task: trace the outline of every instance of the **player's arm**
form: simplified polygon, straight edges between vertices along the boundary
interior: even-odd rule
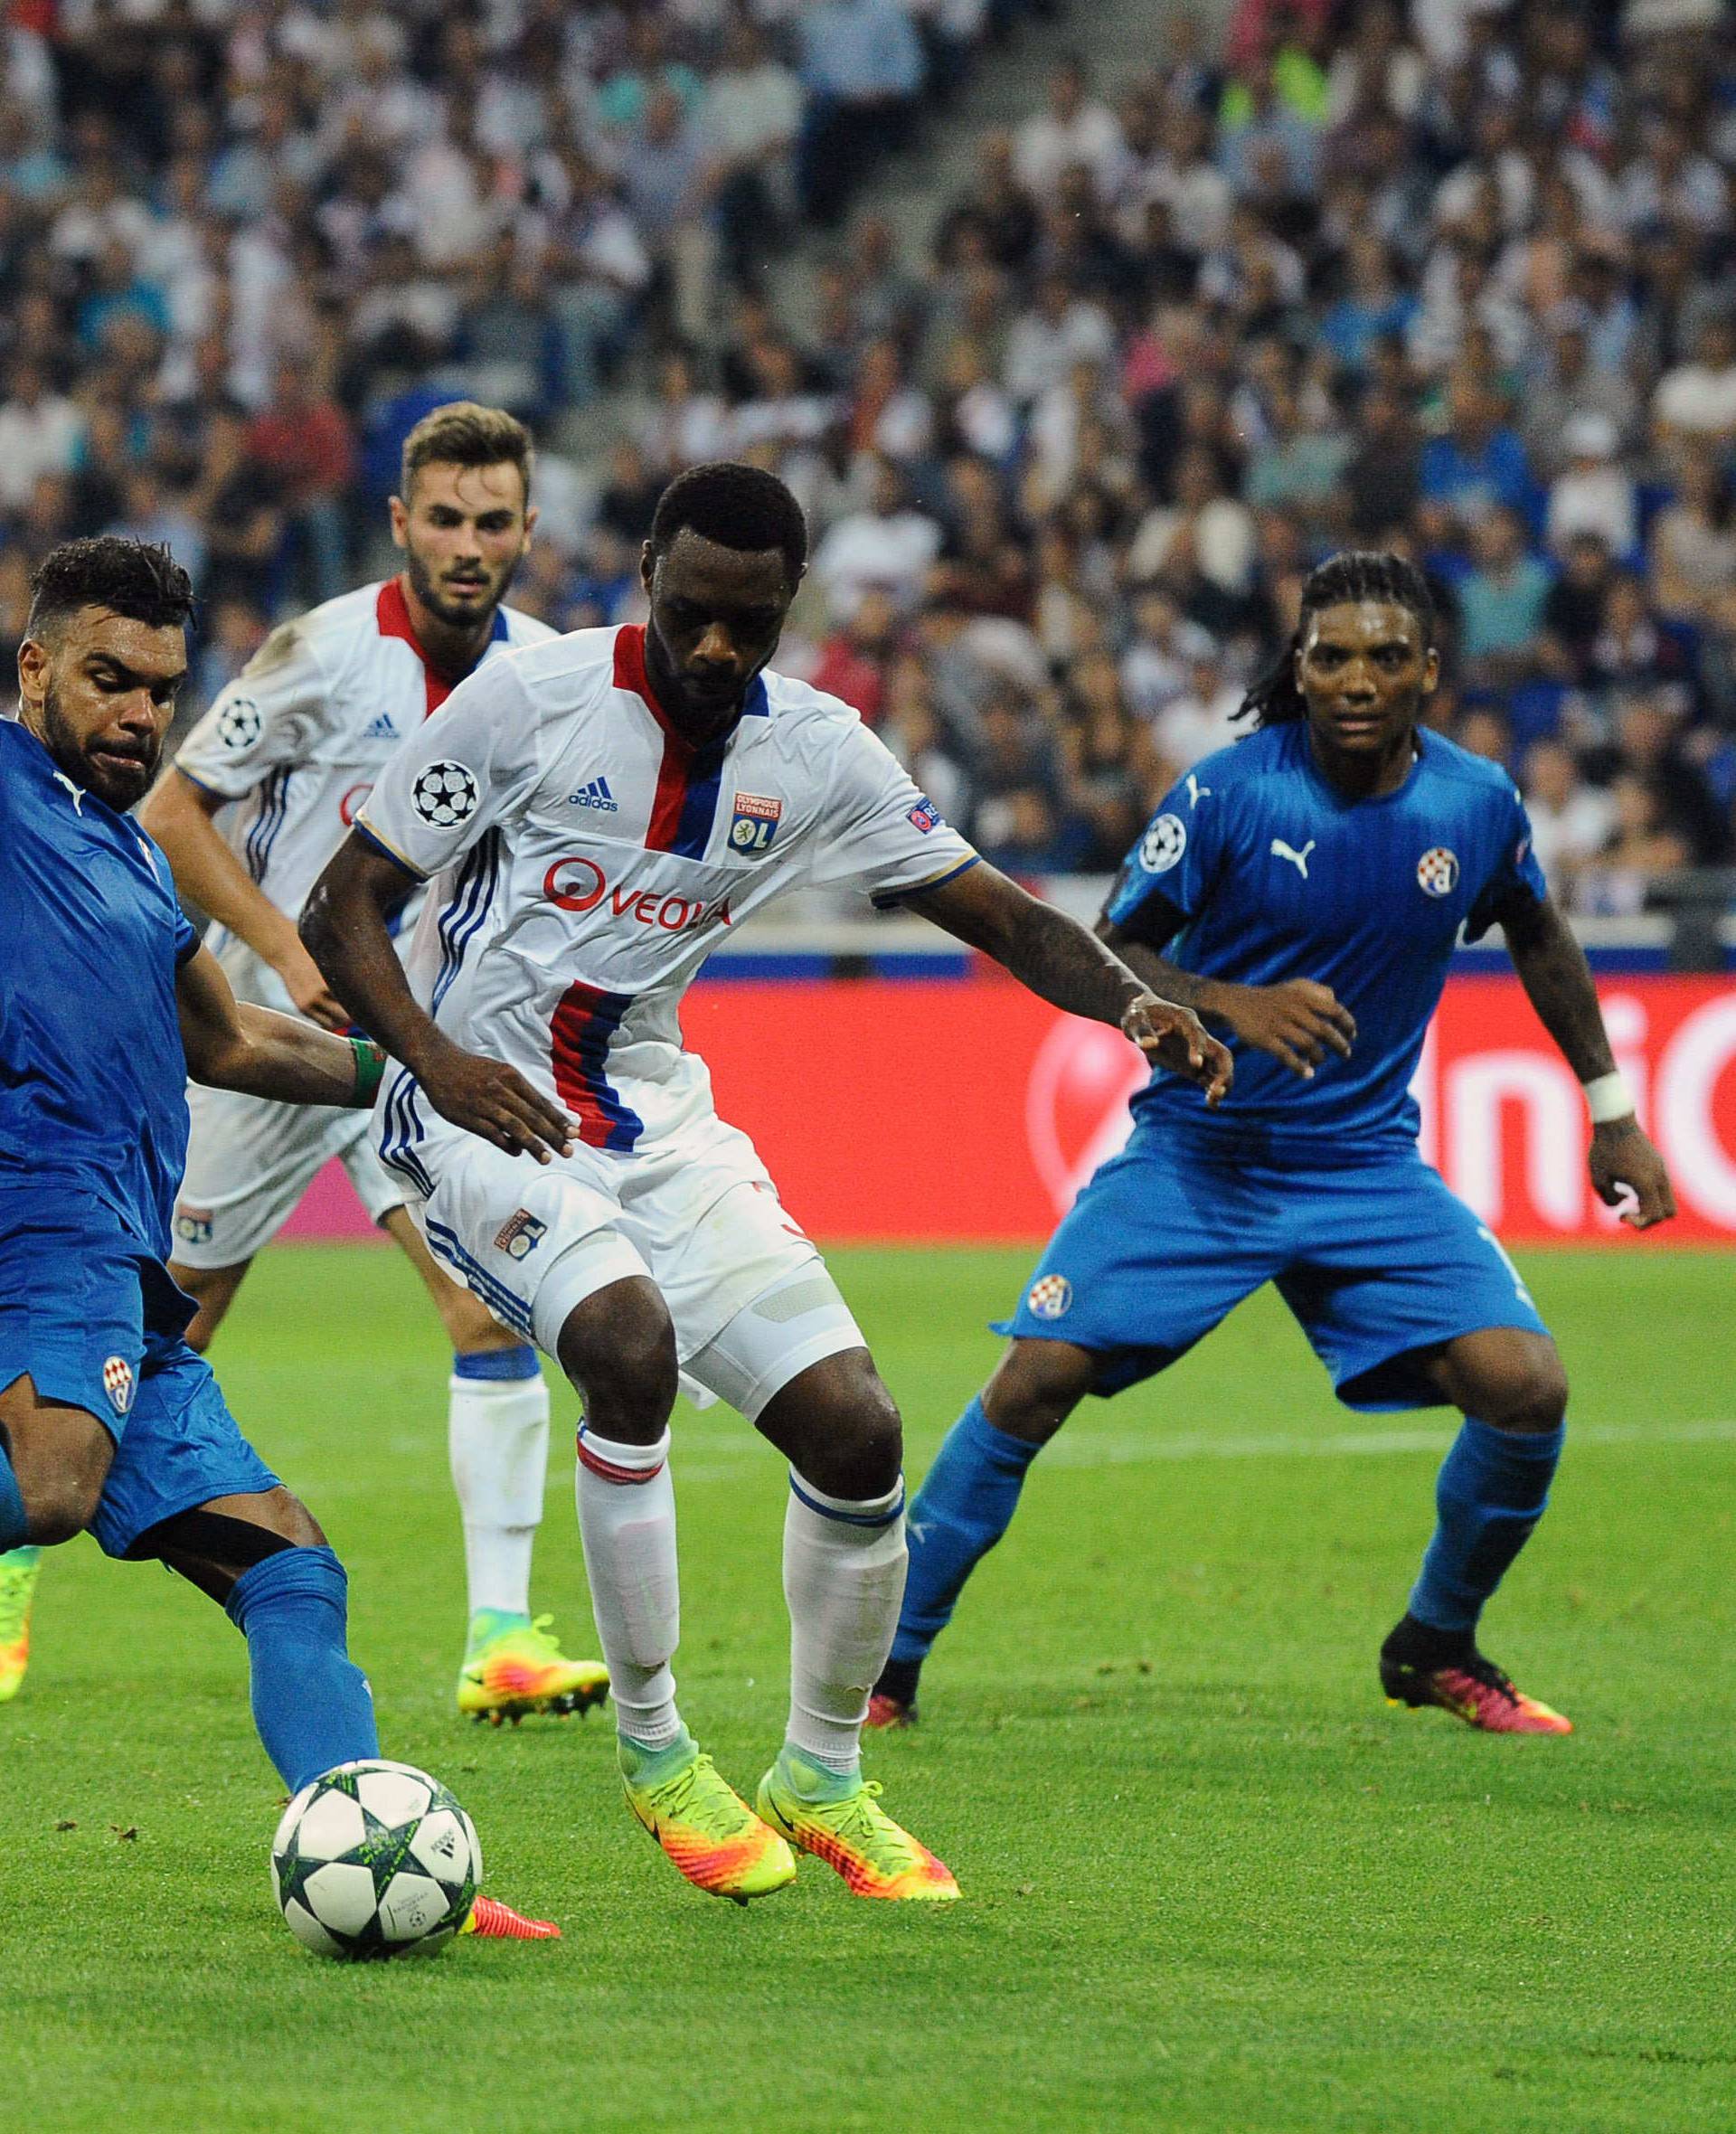
[[[297,1008],[324,1028],[341,1032],[350,1020],[298,938],[295,922],[265,895],[216,826],[213,817],[231,798],[203,784],[172,764],[139,810],[141,822],[165,854],[181,892],[238,937],[281,977]]]
[[[1032,896],[988,864],[980,862],[932,887],[916,890],[902,898],[905,905],[1000,964],[1030,990],[1060,1009],[1118,1027],[1158,1063],[1201,1084],[1214,1107],[1229,1088],[1234,1067],[1227,1049],[1206,1032],[1193,1006],[1148,985],[1098,938],[1069,916]]]
[[[1542,1023],[1581,1084],[1591,1085],[1618,1073],[1589,965],[1580,944],[1552,899],[1516,886],[1492,911],[1502,928],[1515,969]],[[1634,1204],[1624,1209],[1621,1220],[1636,1230],[1649,1227],[1675,1214],[1674,1194],[1664,1160],[1629,1109],[1622,1116],[1594,1124],[1588,1165],[1595,1190],[1607,1206],[1617,1207],[1630,1192]]]
[[[335,993],[364,1027],[376,1034],[391,1055],[410,1068],[436,1109],[446,1119],[514,1155],[526,1152],[545,1164],[553,1153],[569,1154],[576,1126],[510,1065],[467,1053],[444,1034],[414,999],[387,925],[417,884],[418,877],[354,828],[316,882],[303,908],[299,930],[305,946]]]
[[[222,970],[213,956],[201,945],[179,966],[176,1006],[189,1073],[196,1081],[290,1103],[357,1107],[370,1106],[379,1084],[385,1057],[375,1045],[335,1035],[297,1018],[236,1000]]]
[[[1206,1022],[1216,1022],[1247,1043],[1271,1055],[1303,1080],[1310,1079],[1329,1051],[1349,1058],[1355,1037],[1355,1020],[1326,985],[1303,977],[1262,987],[1236,986],[1184,970],[1159,952],[1184,926],[1187,916],[1159,893],[1148,891],[1122,920],[1115,918],[1116,898],[1097,921],[1097,934],[1156,993],[1193,1007]]]

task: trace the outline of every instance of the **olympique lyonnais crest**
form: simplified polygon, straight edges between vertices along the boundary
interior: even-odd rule
[[[741,792],[734,795],[732,817],[729,836],[730,846],[737,852],[758,854],[769,849],[784,810],[781,799]]]
[[[104,1388],[117,1414],[125,1416],[132,1404],[135,1383],[132,1367],[123,1356],[112,1354],[104,1363],[102,1374]]]
[[[1427,894],[1439,898],[1449,895],[1458,880],[1459,866],[1456,855],[1448,848],[1434,847],[1424,853],[1418,864],[1418,882]]]
[[[494,1242],[496,1248],[516,1261],[523,1261],[536,1248],[546,1233],[547,1225],[522,1207],[511,1216],[497,1233]]]
[[[1058,1319],[1067,1312],[1072,1300],[1073,1292],[1071,1281],[1063,1276],[1051,1274],[1042,1278],[1034,1283],[1027,1297],[1027,1306],[1033,1316],[1045,1320]]]

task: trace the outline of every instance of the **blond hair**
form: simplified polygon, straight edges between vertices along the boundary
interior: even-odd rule
[[[401,494],[408,499],[416,474],[426,466],[436,463],[476,467],[511,462],[518,467],[528,501],[533,457],[533,439],[525,426],[507,411],[469,401],[456,401],[436,408],[417,423],[405,439],[401,452]]]

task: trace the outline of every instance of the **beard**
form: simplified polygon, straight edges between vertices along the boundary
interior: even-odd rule
[[[521,559],[516,557],[499,572],[492,575],[484,568],[481,582],[483,597],[460,602],[454,600],[413,546],[405,545],[405,570],[410,584],[420,603],[441,622],[454,628],[474,628],[486,618],[490,620],[511,584]]]
[[[112,748],[127,751],[126,763],[91,758],[89,742],[80,737],[63,712],[58,693],[51,683],[45,692],[42,709],[42,739],[52,759],[67,776],[118,812],[126,812],[142,799],[152,780],[161,756],[161,736],[144,743],[130,737],[108,744]]]

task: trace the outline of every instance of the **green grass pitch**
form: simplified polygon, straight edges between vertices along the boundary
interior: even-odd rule
[[[624,1812],[605,1721],[466,1728],[450,1708],[463,1591],[444,1449],[445,1356],[410,1271],[391,1252],[304,1248],[262,1260],[217,1355],[233,1405],[261,1447],[320,1514],[352,1571],[354,1648],[372,1673],[386,1751],[445,1775],[481,1825],[493,1890],[564,1922],[559,1946],[458,1946],[427,1964],[350,1970],[304,1955],[271,1908],[265,1856],[281,1792],[249,1729],[241,1642],[216,1610],[158,1568],[108,1565],[87,1542],[49,1559],[30,1681],[0,1718],[0,2120],[7,2129],[1727,2129],[1736,2125],[1736,1390],[1731,1335],[1736,1260],[1649,1251],[1533,1255],[1525,1264],[1575,1380],[1571,1440],[1549,1520],[1490,1613],[1487,1644],[1524,1683],[1577,1719],[1571,1740],[1497,1740],[1382,1702],[1373,1662],[1424,1543],[1446,1415],[1363,1419],[1338,1409],[1282,1308],[1260,1298],[1166,1379],[1083,1413],[1034,1471],[1019,1523],[976,1581],[925,1683],[924,1729],[870,1746],[891,1804],[956,1867],[967,1902],[939,1912],[865,1904],[811,1860],[795,1889],[744,1912],[688,1890]],[[780,1736],[787,1639],[777,1561],[784,1491],[777,1459],[731,1415],[682,1415],[675,1457],[684,1556],[683,1706],[727,1774],[749,1791]],[[834,1261],[908,1415],[913,1477],[996,1353],[981,1325],[1016,1294],[1024,1254],[838,1252]],[[536,1591],[575,1650],[591,1646],[564,1445],[573,1403],[562,1392]]]

